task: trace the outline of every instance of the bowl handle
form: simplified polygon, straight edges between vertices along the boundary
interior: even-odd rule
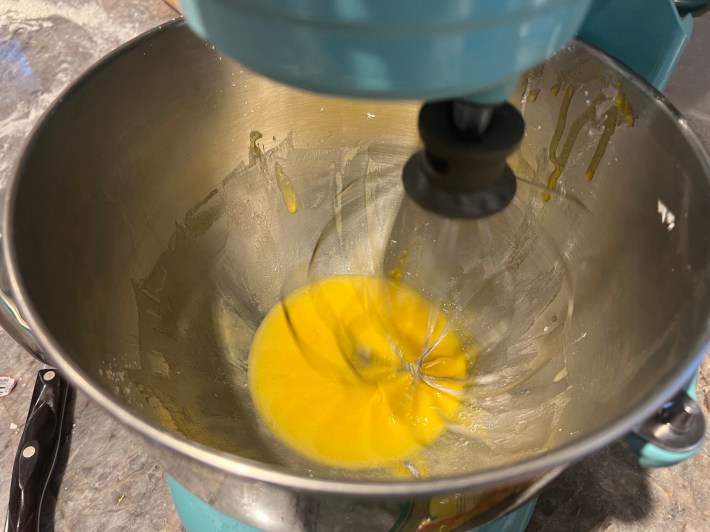
[[[638,456],[639,462],[643,467],[660,467],[671,466],[692,457],[701,448],[704,441],[706,429],[706,420],[698,403],[696,394],[697,372],[689,383],[672,398],[664,404],[657,413],[635,429],[627,438],[628,443]]]
[[[0,326],[21,346],[39,361],[46,362],[37,342],[32,333],[28,324],[21,314],[12,297],[7,270],[4,258],[4,249],[2,246],[2,235],[0,235]]]

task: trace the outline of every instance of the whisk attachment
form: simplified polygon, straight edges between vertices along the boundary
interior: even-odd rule
[[[309,264],[282,287],[284,296],[276,315],[281,324],[280,342],[289,344],[291,360],[300,364],[277,374],[285,380],[275,389],[297,389],[304,400],[327,388],[334,405],[317,405],[321,422],[328,424],[348,411],[342,440],[322,440],[320,425],[308,424],[309,434],[289,425],[294,448],[321,462],[354,469],[423,462],[413,470],[422,475],[439,442],[447,437],[477,439],[488,430],[500,401],[527,407],[528,391],[535,396],[535,375],[564,361],[565,330],[572,311],[572,284],[561,243],[547,231],[539,209],[563,208],[573,210],[577,207],[559,194],[544,205],[537,185],[516,179],[505,160],[522,139],[523,121],[516,109],[507,104],[494,107],[478,106],[462,101],[425,103],[418,120],[425,149],[408,159],[402,173],[397,163],[385,168],[376,161],[363,166],[369,169],[337,194],[334,212],[317,241]],[[298,441],[333,450],[329,458]],[[293,408],[294,397],[283,398],[285,411]],[[393,432],[381,438],[385,427]]]

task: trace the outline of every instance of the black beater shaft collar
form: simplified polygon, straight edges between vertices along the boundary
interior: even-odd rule
[[[403,182],[406,193],[421,207],[445,217],[474,219],[488,216],[504,209],[513,199],[516,189],[515,177],[506,162],[506,157],[515,150],[522,139],[524,131],[524,121],[519,111],[507,103],[496,106],[483,106],[459,100],[426,102],[420,111],[418,123],[419,130],[425,149],[413,155],[405,165],[403,171]]]

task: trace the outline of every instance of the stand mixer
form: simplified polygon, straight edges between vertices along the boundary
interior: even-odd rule
[[[186,21],[199,35],[256,72],[291,86],[338,96],[363,98],[428,100],[421,109],[418,122],[423,148],[412,156],[401,171],[405,193],[385,253],[385,273],[398,272],[397,260],[411,250],[410,234],[420,240],[430,224],[447,228],[419,246],[428,255],[424,263],[443,261],[458,250],[490,257],[492,246],[506,247],[513,238],[514,225],[497,235],[498,241],[479,240],[492,237],[475,224],[504,211],[516,195],[516,178],[506,161],[524,136],[524,121],[518,109],[506,102],[517,85],[519,76],[556,52],[582,28],[580,34],[630,64],[653,83],[662,88],[690,32],[690,13],[699,13],[707,7],[702,3],[676,5],[663,0],[655,1],[647,30],[651,39],[667,20],[679,20],[681,30],[670,31],[660,48],[643,51],[623,33],[629,19],[647,7],[637,2],[589,1],[556,1],[508,3],[487,1],[455,2],[298,2],[287,5],[260,1],[182,0]],[[532,506],[528,504],[496,525],[502,530],[522,529]],[[420,290],[437,284],[444,268],[439,264],[420,267],[429,276],[418,280]],[[514,297],[499,287],[493,297],[499,301]],[[556,190],[552,180],[544,199]],[[685,18],[677,19],[676,7]]]

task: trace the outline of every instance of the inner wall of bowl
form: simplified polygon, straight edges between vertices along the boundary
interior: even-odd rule
[[[391,471],[347,472],[316,466],[286,449],[267,433],[254,413],[246,384],[246,358],[255,327],[310,258],[314,246],[348,184],[363,177],[396,179],[402,164],[417,147],[416,118],[418,105],[339,100],[296,91],[257,77],[205,46],[184,29],[157,34],[111,61],[73,91],[39,131],[19,179],[13,233],[19,269],[29,297],[46,328],[91,380],[112,393],[120,404],[175,434],[247,458],[285,467],[300,474],[329,478],[391,478]],[[648,96],[581,47],[572,47],[526,77],[517,96],[527,123],[526,139],[510,161],[517,175],[532,182],[520,197],[526,212],[554,240],[570,270],[575,310],[561,337],[540,348],[554,351],[539,372],[513,391],[484,399],[472,412],[477,434],[447,433],[427,457],[431,477],[479,471],[549,451],[603,427],[657,389],[676,365],[688,365],[696,339],[702,334],[710,289],[707,285],[708,243],[708,183],[702,166],[671,118]],[[545,190],[557,167],[562,173],[553,192]],[[294,206],[283,176],[290,182],[298,205]],[[584,174],[596,160],[591,182]]]

